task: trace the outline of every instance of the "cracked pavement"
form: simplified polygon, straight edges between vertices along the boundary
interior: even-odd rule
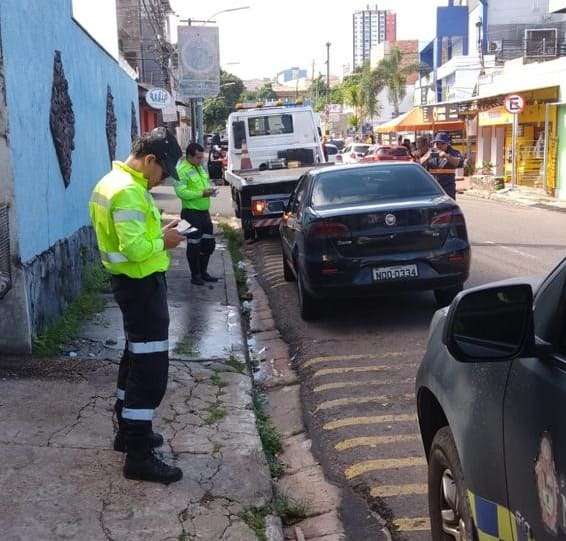
[[[253,416],[250,378],[229,368],[209,370],[198,363],[171,362],[169,389],[154,424],[166,441],[161,451],[166,459],[184,469],[183,481],[167,486],[123,480],[121,469],[124,456],[111,450],[113,397],[109,392],[114,386],[117,366],[109,361],[91,370],[100,361],[84,360],[82,375],[78,380],[5,377],[3,381],[3,397],[0,409],[0,447],[4,462],[0,477],[2,485],[0,527],[3,539],[66,539],[113,540],[130,539],[215,541],[220,540],[256,540],[256,534],[238,517],[245,508],[266,506],[272,499],[271,481]],[[212,423],[207,417],[211,406],[225,411],[225,415]]]

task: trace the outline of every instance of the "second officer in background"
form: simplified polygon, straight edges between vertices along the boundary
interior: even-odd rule
[[[217,282],[218,278],[211,276],[208,272],[208,264],[215,247],[215,240],[213,232],[213,226],[210,214],[210,197],[215,195],[216,191],[211,185],[209,175],[202,165],[204,154],[204,148],[197,143],[189,143],[186,152],[186,158],[181,161],[177,167],[179,180],[175,185],[175,191],[182,203],[181,217],[195,227],[196,231],[187,237],[187,257],[191,275],[191,283],[198,285],[203,285],[207,282]]]

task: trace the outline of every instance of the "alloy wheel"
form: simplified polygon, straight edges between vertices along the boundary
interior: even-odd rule
[[[468,541],[465,521],[460,515],[460,500],[456,483],[450,470],[448,468],[443,472],[440,491],[442,527],[443,531],[457,541]]]

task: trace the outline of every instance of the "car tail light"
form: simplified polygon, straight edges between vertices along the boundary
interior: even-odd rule
[[[267,209],[267,202],[264,200],[255,200],[253,201],[252,202],[252,214],[255,215],[261,215],[265,213]]]
[[[339,222],[326,220],[324,221],[316,222],[311,225],[308,235],[309,239],[324,239],[347,240],[351,239],[351,230],[344,224]]]
[[[339,153],[337,156],[336,154],[336,158],[335,161],[338,162],[343,162],[343,159],[341,155]]]
[[[460,209],[452,209],[447,211],[443,211],[433,217],[431,221],[431,227],[436,228],[445,227],[449,227],[452,236],[467,239],[465,220],[463,215]]]

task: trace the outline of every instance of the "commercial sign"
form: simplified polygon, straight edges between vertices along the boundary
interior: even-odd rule
[[[215,97],[220,93],[220,70],[219,35],[217,27],[194,26],[184,26],[178,28],[179,56],[179,65],[180,69],[179,82],[179,94],[184,98],[194,98]]]
[[[447,104],[449,105],[427,106],[422,107],[423,111],[423,118],[425,122],[436,122],[455,121],[459,120],[460,109],[458,104]]]
[[[481,127],[488,126],[492,126],[505,125],[512,124],[513,120],[513,115],[506,110],[503,106],[498,106],[500,107],[495,107],[486,111],[481,111],[478,116],[479,126]]]
[[[505,98],[505,109],[511,114],[517,114],[522,113],[525,107],[525,101],[523,97],[517,94],[513,94],[515,95],[510,95]]]
[[[147,103],[151,108],[162,110],[167,108],[173,102],[172,97],[168,91],[164,89],[160,88],[153,88],[148,90],[145,97]]]

